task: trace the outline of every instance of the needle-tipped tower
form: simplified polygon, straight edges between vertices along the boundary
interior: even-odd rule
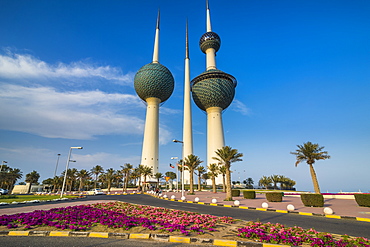
[[[136,73],[134,80],[134,87],[138,96],[147,104],[144,132],[143,146],[142,151],[141,164],[152,168],[152,173],[154,174],[158,172],[159,135],[159,108],[160,104],[166,101],[171,95],[174,89],[174,79],[170,71],[166,67],[159,63],[159,25],[160,13],[158,12],[154,45],[153,62],[145,65]]]
[[[216,156],[215,151],[225,146],[222,118],[222,111],[230,105],[235,95],[236,79],[231,75],[217,69],[216,64],[216,53],[219,49],[221,44],[221,39],[216,33],[212,31],[209,5],[208,0],[206,0],[206,5],[207,19],[206,17],[207,32],[201,36],[199,43],[200,48],[206,55],[206,71],[201,74],[192,80],[191,85],[192,94],[194,102],[199,108],[207,113],[207,165],[214,163],[216,161],[211,158]],[[216,180],[217,185],[218,184],[222,183],[222,178],[220,175]]]
[[[191,101],[190,90],[190,60],[189,55],[188,32],[188,22],[186,22],[185,53],[185,64],[184,87],[184,100],[183,133],[183,159],[189,155],[193,154],[192,121]],[[188,170],[184,170],[184,182],[187,184],[190,180],[190,175]]]

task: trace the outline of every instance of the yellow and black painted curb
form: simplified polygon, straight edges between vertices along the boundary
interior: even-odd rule
[[[212,203],[198,202],[182,200],[179,200],[161,197],[152,194],[146,193],[144,194],[146,194],[157,198],[166,200],[173,201],[188,203],[192,203],[205,205],[214,206],[229,207],[233,208],[246,209],[262,211],[267,211],[281,213],[286,213],[302,215],[309,216],[320,216],[328,218],[336,219],[340,219],[355,220],[365,222],[370,222],[370,218],[366,218],[347,216],[343,216],[324,214],[310,213],[293,211],[283,210],[270,209],[241,206],[230,205],[226,205],[217,203],[216,204]]]
[[[288,245],[271,244],[255,242],[251,241],[239,241],[219,239],[207,239],[188,237],[176,236],[172,236],[168,234],[151,234],[129,233],[117,233],[95,232],[85,232],[51,231],[34,231],[0,231],[0,236],[28,236],[61,237],[78,237],[101,238],[113,238],[126,239],[147,240],[151,240],[164,242],[185,243],[204,244],[218,246],[225,246],[236,247],[240,246],[247,247],[267,247],[274,246],[287,247]]]

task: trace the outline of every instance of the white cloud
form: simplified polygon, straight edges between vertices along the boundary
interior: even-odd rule
[[[125,94],[110,94],[99,91],[79,92],[57,92],[54,88],[44,87],[30,88],[16,85],[2,84],[0,87],[0,115],[5,117],[0,118],[0,128],[6,130],[19,131],[38,135],[51,138],[84,139],[91,139],[95,136],[99,135],[122,134],[142,134],[144,121],[136,116],[129,114],[134,110],[138,110],[141,105],[139,100],[136,96]]]
[[[7,55],[0,55],[0,78],[13,79],[20,80],[18,79],[35,80],[58,79],[85,78],[89,78],[110,80],[120,84],[128,84],[133,82],[134,73],[130,72],[126,74],[123,74],[120,68],[108,66],[98,66],[79,61],[68,64],[62,63],[61,62],[54,65],[51,65],[28,54],[13,54],[8,51]]]
[[[230,109],[234,111],[239,112],[243,115],[248,115],[250,114],[250,110],[245,104],[240,101],[236,99],[234,99],[230,107]]]

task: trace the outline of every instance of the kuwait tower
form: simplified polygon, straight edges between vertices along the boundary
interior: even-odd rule
[[[199,45],[202,52],[206,54],[206,71],[195,78],[191,81],[191,87],[193,99],[196,105],[207,114],[207,165],[216,162],[211,158],[216,156],[215,151],[225,146],[222,118],[222,113],[232,102],[235,94],[236,80],[233,76],[217,69],[216,64],[216,52],[219,50],[221,43],[220,37],[214,32],[212,32],[209,5],[207,0],[206,17],[207,32],[200,37]],[[222,183],[222,176],[219,175],[216,179],[216,183],[218,184]]]
[[[171,95],[174,89],[174,79],[170,71],[164,66],[159,63],[159,26],[160,14],[158,13],[155,36],[153,58],[152,62],[141,67],[134,77],[134,87],[139,97],[146,103],[147,107],[142,151],[141,164],[152,168],[153,175],[158,172],[159,141],[159,108],[160,104],[165,102]]]

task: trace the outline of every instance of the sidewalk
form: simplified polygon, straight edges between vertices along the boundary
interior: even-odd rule
[[[240,206],[245,207],[262,208],[262,203],[267,202],[268,204],[268,209],[277,210],[287,210],[287,205],[292,204],[295,208],[294,212],[320,214],[324,215],[323,211],[325,207],[329,207],[334,211],[333,215],[344,217],[352,217],[365,218],[370,220],[370,207],[359,207],[354,199],[324,199],[324,207],[305,207],[301,201],[300,197],[284,196],[282,202],[268,202],[266,199],[264,194],[256,194],[256,199],[244,199],[241,193],[241,197],[233,197],[234,200],[238,200],[240,202]],[[202,192],[195,191],[195,195],[189,195],[185,191],[184,196],[186,197],[185,201],[193,201],[197,197],[199,198],[199,202],[212,203],[212,199],[217,199],[217,204],[230,205],[234,205],[234,201],[224,201],[225,196],[226,198],[226,193],[220,192],[215,193],[206,191],[200,191]],[[181,192],[176,193],[174,192],[163,192],[163,196],[165,193],[170,200],[172,195],[175,195],[175,200],[181,200]]]

